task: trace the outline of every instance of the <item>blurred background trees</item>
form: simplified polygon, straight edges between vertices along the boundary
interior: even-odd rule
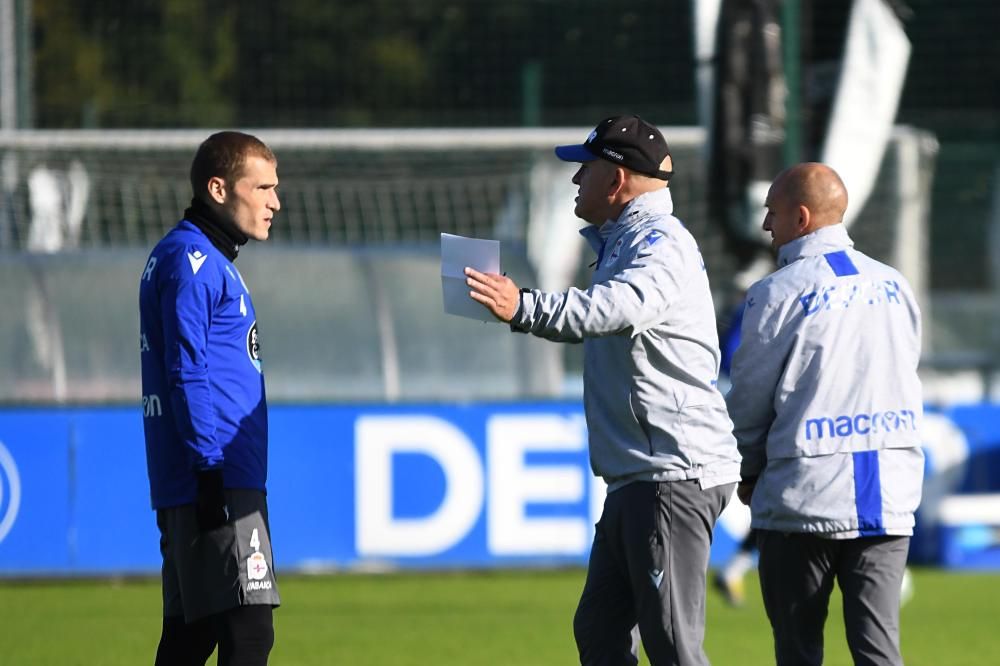
[[[18,126],[38,128],[366,127],[588,126],[602,116],[625,111],[639,113],[664,126],[697,124],[692,0],[634,0],[626,4],[595,0],[326,0],[221,0],[209,4],[191,0],[1,0],[21,11],[29,81]],[[933,186],[932,244],[935,254],[930,281],[938,289],[984,288],[989,278],[986,252],[969,252],[967,239],[987,237],[1000,150],[1000,4],[990,0],[905,0],[905,26],[913,48],[897,121],[932,131],[941,143]],[[802,6],[814,19],[802,36],[814,53],[837,48],[830,35],[842,35],[847,1],[815,0]]]

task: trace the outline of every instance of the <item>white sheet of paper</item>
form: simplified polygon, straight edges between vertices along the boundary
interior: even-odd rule
[[[487,322],[494,322],[498,321],[483,305],[473,300],[469,295],[470,289],[467,285],[464,270],[467,266],[484,273],[500,273],[500,243],[496,240],[477,239],[441,233],[441,278],[444,309],[446,313]]]

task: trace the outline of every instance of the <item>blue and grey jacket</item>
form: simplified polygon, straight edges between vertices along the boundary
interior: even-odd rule
[[[726,397],[741,452],[743,480],[757,479],[751,504],[753,528],[816,533],[836,538],[911,534],[922,486],[923,460],[919,430],[922,417],[922,392],[917,370],[920,354],[920,313],[909,284],[899,272],[856,251],[843,225],[838,223],[788,243],[779,249],[778,270],[749,289],[739,345],[733,362],[732,389]]]
[[[159,242],[150,255],[140,281],[141,366],[145,439],[153,509],[158,509],[196,501],[196,471],[222,468],[225,487],[264,490],[267,474],[268,427],[264,381],[261,368],[256,317],[248,288],[234,265],[209,240],[197,226],[184,219]]]
[[[704,488],[733,482],[739,479],[739,459],[725,403],[716,385],[720,358],[714,310],[705,266],[694,238],[672,214],[671,192],[664,189],[642,195],[630,202],[618,219],[580,231],[599,255],[589,289],[554,293],[532,290],[524,292],[512,328],[552,340],[584,343],[584,404],[589,433],[591,466],[596,475],[603,477],[612,491],[633,481],[671,481],[696,478]]]

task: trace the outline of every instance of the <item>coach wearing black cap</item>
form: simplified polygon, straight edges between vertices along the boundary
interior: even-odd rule
[[[515,329],[552,340],[584,343],[584,401],[592,469],[609,487],[592,548],[587,578],[574,621],[574,631],[582,665],[637,664],[629,630],[637,623],[650,664],[707,665],[703,649],[706,575],[713,527],[739,481],[739,457],[725,403],[717,387],[720,356],[714,309],[704,264],[695,240],[674,215],[668,183],[673,165],[663,134],[636,115],[603,119],[582,144],[555,148],[559,159],[582,163],[572,180],[579,187],[574,214],[591,224],[581,231],[597,255],[590,287],[555,293],[520,288],[508,277],[465,269],[471,297]]]

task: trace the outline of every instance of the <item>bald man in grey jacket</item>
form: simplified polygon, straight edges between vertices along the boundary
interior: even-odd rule
[[[703,651],[706,575],[712,530],[739,480],[739,459],[724,401],[717,387],[720,356],[714,311],[706,270],[695,240],[674,215],[668,186],[672,165],[668,147],[659,130],[634,115],[603,120],[583,144],[556,148],[557,157],[582,164],[572,181],[580,187],[574,214],[591,224],[581,231],[598,255],[590,287],[557,293],[521,289],[507,277],[466,269],[471,296],[514,329],[556,341],[584,343],[584,403],[592,469],[608,483],[608,493],[592,547],[587,578],[574,621],[574,631],[582,665],[637,664],[629,630],[638,623],[644,649],[652,665],[709,663]]]
[[[806,162],[779,174],[769,190],[763,227],[772,237],[779,270],[749,288],[741,332],[741,343],[734,357],[728,403],[742,457],[740,499],[751,505],[752,525],[758,532],[760,578],[765,607],[773,628],[778,665],[820,665],[823,660],[823,628],[835,579],[843,593],[846,634],[855,665],[902,665],[899,647],[900,587],[922,485],[924,460],[921,447],[922,393],[917,371],[920,355],[920,313],[909,284],[899,272],[856,251],[841,221],[847,206],[847,192],[839,176],[826,165]]]

